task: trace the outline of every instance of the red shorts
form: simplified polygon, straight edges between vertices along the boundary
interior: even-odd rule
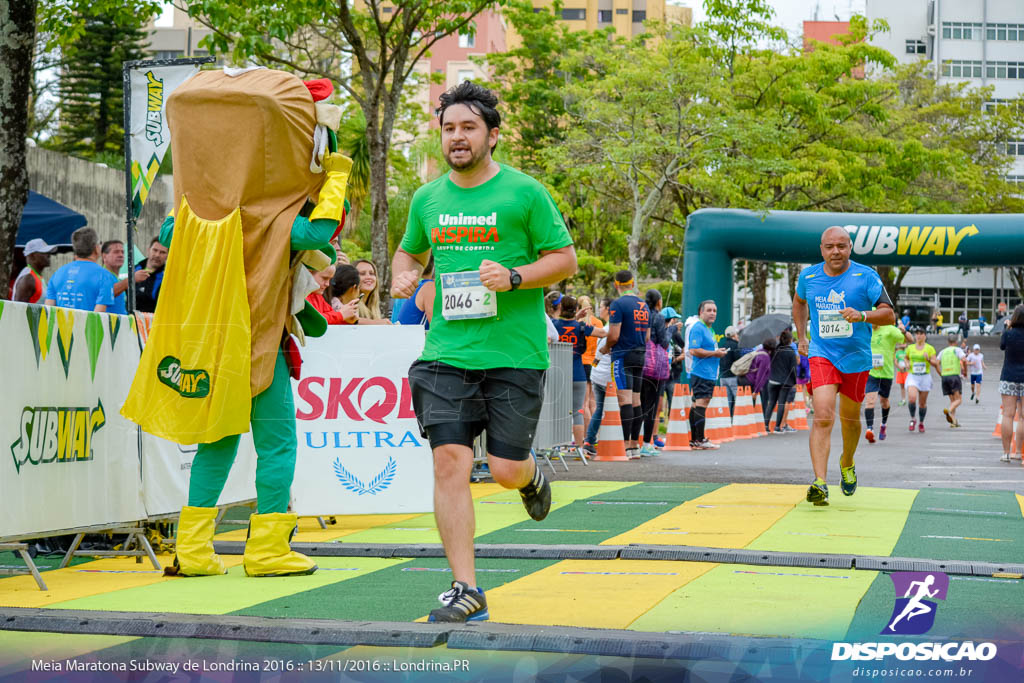
[[[810,383],[812,387],[828,385],[839,385],[839,392],[857,403],[861,403],[864,399],[867,379],[870,371],[844,374],[840,372],[830,361],[822,357],[812,357],[809,359],[810,375],[811,379]]]

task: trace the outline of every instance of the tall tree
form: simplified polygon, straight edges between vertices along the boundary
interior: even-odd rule
[[[702,57],[695,34],[682,28],[668,32],[663,27],[654,27],[656,34],[628,41],[607,39],[591,41],[566,56],[567,63],[573,70],[584,70],[587,75],[560,86],[569,122],[562,141],[545,151],[549,169],[564,169],[566,185],[580,184],[604,191],[615,190],[619,201],[629,210],[628,262],[634,271],[659,248],[658,232],[651,229],[652,218],[670,208],[673,190],[691,175],[706,172],[721,120],[716,103],[720,99],[713,65]]]
[[[429,51],[442,37],[475,31],[474,18],[483,11],[505,4],[505,0],[394,0],[321,0],[315,3],[304,0],[256,0],[242,4],[229,0],[199,0],[177,5],[214,30],[205,44],[215,53],[229,53],[240,63],[250,58],[309,77],[326,77],[339,84],[360,107],[366,120],[366,135],[370,164],[370,196],[372,212],[372,252],[380,280],[386,284],[390,279],[388,160],[396,121],[407,86],[416,80],[418,63],[429,55]]]
[[[126,17],[121,13],[108,11],[101,7],[85,6],[81,8],[84,31],[65,45],[59,66],[61,73],[58,91],[60,102],[60,126],[52,145],[64,152],[92,156],[110,152],[123,154],[123,62],[145,58],[144,44],[147,34],[143,27],[147,17]]]
[[[35,0],[0,0],[0,298],[8,299],[9,291],[8,284],[12,276],[14,243],[23,207],[27,200],[29,186],[26,159],[25,141],[28,130],[28,101],[31,88],[36,6]]]
[[[70,41],[84,33],[84,22],[79,11],[82,7],[108,8],[120,17],[136,15],[153,16],[161,3],[157,0],[45,0],[39,5],[33,0],[0,0],[0,298],[6,298],[9,293],[5,283],[10,282],[15,240],[24,205],[27,200],[28,182],[25,148],[29,122],[28,107],[31,90],[31,69],[37,26],[49,39],[46,50]]]

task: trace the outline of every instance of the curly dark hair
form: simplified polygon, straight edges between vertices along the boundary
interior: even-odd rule
[[[491,90],[467,80],[442,93],[439,99],[440,105],[435,112],[442,127],[444,123],[444,113],[447,108],[456,104],[463,104],[476,114],[482,118],[488,130],[500,127],[501,117],[497,110],[498,98]],[[496,148],[496,144],[491,149],[492,155]]]

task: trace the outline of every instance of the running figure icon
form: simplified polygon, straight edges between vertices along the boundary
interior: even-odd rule
[[[933,598],[941,591],[937,588],[933,591],[929,590],[935,581],[935,575],[929,574],[924,580],[911,582],[904,596],[909,599],[903,610],[888,626],[886,630],[896,633],[895,625],[905,618],[908,622],[914,617],[933,612],[933,607],[921,600],[925,598]],[[915,591],[916,586],[916,593],[911,597],[911,593]]]

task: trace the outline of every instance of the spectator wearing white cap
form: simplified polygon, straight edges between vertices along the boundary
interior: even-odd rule
[[[51,278],[47,287],[45,304],[90,311],[105,312],[108,306],[114,306],[113,287],[117,279],[98,263],[101,252],[101,246],[96,231],[91,228],[84,227],[75,231],[71,237],[75,260],[61,267]]]
[[[50,266],[50,255],[55,252],[57,247],[49,245],[42,239],[37,238],[28,241],[24,248],[24,254],[27,264],[18,275],[13,284],[11,291],[11,300],[37,304],[44,296],[46,289],[46,284],[41,275],[42,271]]]
[[[738,385],[738,379],[731,371],[732,364],[742,356],[739,346],[738,337],[738,329],[731,325],[726,327],[723,338],[719,341],[719,347],[727,350],[720,362],[720,384],[725,387],[727,392],[730,415],[733,415]]]
[[[979,344],[975,343],[971,351],[965,358],[971,384],[971,395],[970,400],[973,400],[976,404],[980,403],[980,396],[982,384],[983,370],[988,367],[984,362],[984,356],[981,352],[981,348]]]

